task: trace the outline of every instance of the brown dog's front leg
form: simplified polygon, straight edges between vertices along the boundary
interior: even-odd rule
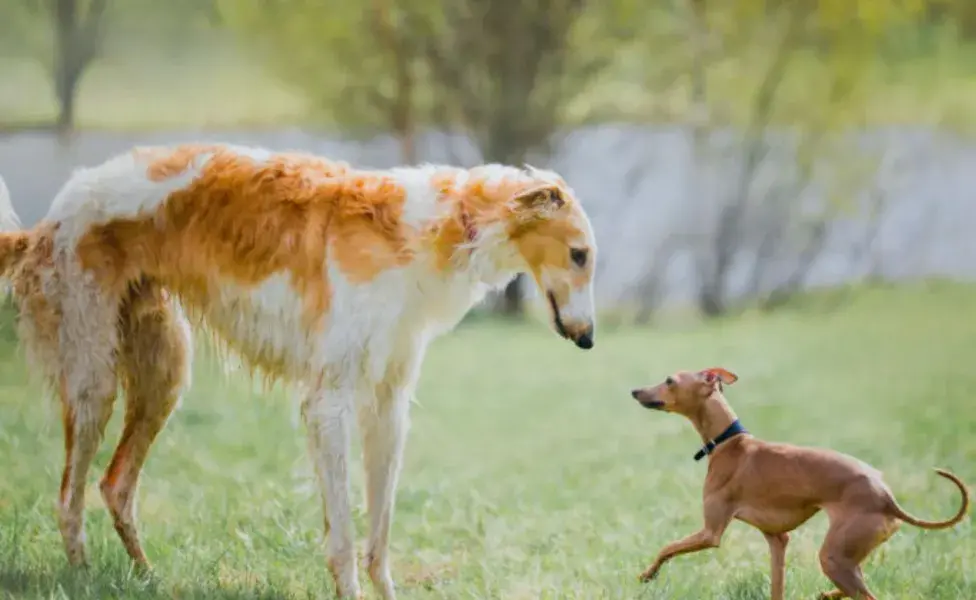
[[[707,529],[702,530],[683,539],[673,542],[662,549],[655,561],[640,576],[640,582],[647,582],[654,578],[663,564],[672,558],[679,555],[717,547],[720,543],[720,536],[714,532]]]
[[[768,543],[771,557],[771,600],[783,600],[785,591],[785,558],[786,548],[789,541],[789,533],[773,534],[769,534],[763,533]]]
[[[719,547],[722,536],[731,519],[731,512],[725,503],[706,501],[705,510],[705,528],[694,534],[669,544],[661,551],[653,563],[639,577],[640,581],[646,583],[655,577],[663,564],[678,555]]]

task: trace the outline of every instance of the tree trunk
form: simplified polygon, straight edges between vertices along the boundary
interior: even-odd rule
[[[57,129],[61,134],[67,134],[74,130],[75,122],[75,112],[79,74],[70,66],[71,59],[63,56],[58,57],[56,92],[58,104]]]
[[[408,62],[397,60],[397,88],[393,108],[393,127],[399,141],[402,163],[413,164],[417,162],[415,134],[413,91],[413,81]]]
[[[403,24],[396,26],[389,0],[373,0],[373,27],[380,42],[393,61],[395,74],[395,92],[389,107],[392,128],[399,141],[402,162],[409,164],[416,164],[414,83],[413,65],[412,60],[416,49],[409,46],[410,40],[402,31]]]
[[[55,87],[59,108],[57,127],[62,134],[72,131],[75,124],[75,111],[78,86],[84,72],[96,55],[101,22],[108,0],[92,0],[85,17],[81,16],[78,0],[55,0],[52,15],[55,34],[55,50],[54,67]]]
[[[55,88],[59,109],[56,126],[59,132],[63,134],[73,130],[75,118],[75,106],[78,78],[78,70],[77,66],[80,62],[78,43],[80,37],[78,29],[77,0],[56,0],[54,7],[55,48],[54,65]]]
[[[691,129],[692,141],[690,165],[686,182],[688,193],[686,202],[696,207],[700,214],[709,214],[714,211],[709,162],[710,122],[706,80],[708,41],[704,0],[689,0],[687,7],[689,35],[693,43],[693,52],[691,73]],[[697,292],[698,309],[707,316],[716,316],[724,311],[724,288],[716,270],[721,268],[719,258],[696,231],[694,239],[703,246],[697,249],[703,256],[698,257],[699,286]]]
[[[778,47],[759,87],[752,108],[749,125],[745,133],[744,154],[734,195],[725,200],[720,212],[711,252],[710,269],[706,271],[706,279],[698,293],[699,308],[706,317],[720,316],[727,308],[727,280],[742,242],[741,220],[748,206],[757,170],[765,159],[768,149],[766,134],[779,87],[783,80],[790,62],[804,11],[792,10],[787,15],[787,21]],[[694,5],[700,9],[704,7],[704,0],[696,0]]]

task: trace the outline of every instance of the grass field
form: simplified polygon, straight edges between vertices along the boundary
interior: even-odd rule
[[[882,469],[906,509],[925,518],[946,518],[957,508],[957,492],[930,468],[949,467],[971,484],[976,482],[976,317],[976,288],[948,283],[859,292],[851,303],[827,312],[817,301],[769,316],[750,315],[706,325],[663,323],[655,328],[603,328],[594,351],[582,353],[539,326],[514,326],[474,321],[435,343],[426,362],[401,485],[393,538],[394,572],[402,598],[529,598],[758,599],[767,597],[768,557],[763,536],[741,523],[732,524],[720,549],[676,559],[648,586],[635,579],[662,545],[700,526],[700,486],[706,466],[691,460],[698,441],[690,426],[678,417],[644,411],[627,394],[633,386],[654,381],[675,369],[722,365],[737,371],[742,380],[727,393],[747,427],[762,438],[833,447],[856,455]],[[90,476],[88,536],[92,567],[86,574],[67,571],[53,513],[62,457],[58,411],[27,378],[25,367],[6,341],[0,355],[0,598],[328,598],[331,586],[324,567],[321,514],[295,406],[281,390],[268,393],[237,375],[225,380],[211,361],[199,359],[193,388],[151,454],[140,492],[142,533],[157,576],[149,581],[133,576],[97,492],[97,474]],[[907,526],[866,564],[868,581],[884,600],[960,600],[976,597],[976,535],[969,519],[953,531],[925,532]],[[788,554],[787,598],[812,598],[829,587],[815,558],[826,520],[819,515],[795,535]],[[104,469],[119,430],[121,411],[115,413],[96,466]],[[361,540],[366,520],[360,507],[355,518]],[[362,488],[358,473],[354,488],[358,507]]]

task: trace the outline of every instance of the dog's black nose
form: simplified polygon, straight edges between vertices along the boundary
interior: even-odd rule
[[[577,338],[575,342],[578,347],[585,350],[591,349],[594,345],[594,343],[591,334],[583,334]]]
[[[638,389],[634,389],[636,390],[632,390],[632,396],[634,399],[638,399],[640,394],[640,390]]]

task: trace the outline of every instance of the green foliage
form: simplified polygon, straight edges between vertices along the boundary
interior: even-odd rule
[[[233,115],[229,124],[239,121],[241,111],[226,107],[240,94],[215,92],[205,86],[196,94],[184,89],[214,74],[208,58],[229,29],[236,34],[237,48],[221,47],[223,68],[253,79],[253,64],[267,67],[268,77],[255,78],[255,86],[289,88],[265,109],[270,116],[250,113],[246,119],[265,123],[283,114],[294,120],[293,88],[308,98],[317,119],[352,131],[375,132],[431,123],[464,124],[456,92],[434,85],[427,48],[432,41],[451,51],[459,48],[448,41],[455,14],[480,10],[489,4],[472,0],[371,0],[361,4],[330,0],[175,0],[163,3],[146,0],[108,0],[101,53],[93,63],[93,70],[141,63],[146,71],[182,75],[188,83],[168,85],[174,97],[139,83],[127,92],[135,109],[119,110],[118,100],[106,104],[94,84],[82,84],[79,110],[84,121],[129,126],[151,121],[180,122],[178,113],[157,119],[151,115],[174,110],[187,95],[210,107],[192,113]],[[788,66],[778,88],[771,124],[824,123],[832,129],[891,123],[919,123],[968,130],[974,127],[973,43],[976,39],[976,3],[969,0],[709,0],[702,3],[707,31],[706,76],[711,121],[741,126],[751,121],[756,93],[781,49],[790,48]],[[553,24],[567,6],[579,6],[560,58],[560,78],[540,78],[536,92],[542,105],[557,97],[555,121],[560,125],[621,120],[674,122],[694,119],[699,108],[692,99],[692,69],[701,54],[689,23],[693,0],[535,0],[511,3],[518,14],[531,16],[532,6],[546,1],[553,6]],[[50,74],[53,63],[53,39],[48,0],[11,0],[0,3],[0,76],[34,99],[22,102],[33,110],[51,93],[21,76],[26,60]],[[471,78],[484,71],[484,60],[459,51],[450,57],[465,65]],[[514,27],[493,43],[507,49],[518,44]],[[239,103],[269,103],[261,90]],[[464,30],[466,38],[488,35],[481,26]],[[796,36],[781,38],[795,18]],[[125,82],[98,82],[113,91]],[[142,117],[132,116],[146,105],[155,105]],[[132,74],[112,73],[117,81]],[[424,34],[433,27],[436,40]],[[201,65],[185,57],[196,54]],[[81,0],[84,13],[91,0]]]
[[[957,509],[957,492],[930,470],[937,466],[953,470],[972,486],[976,479],[976,422],[971,418],[976,320],[969,318],[976,295],[972,287],[948,284],[888,290],[862,290],[838,311],[823,312],[830,299],[821,297],[774,316],[749,315],[708,325],[667,322],[660,328],[603,329],[594,351],[584,353],[557,338],[540,323],[522,326],[474,323],[434,343],[424,368],[410,433],[392,537],[392,566],[401,599],[616,599],[679,600],[768,598],[769,559],[762,535],[742,523],[732,523],[718,549],[674,559],[655,582],[641,586],[636,577],[661,546],[700,528],[703,465],[690,459],[701,440],[680,417],[641,410],[627,393],[635,386],[656,381],[675,369],[723,365],[742,377],[726,392],[746,426],[761,438],[832,448],[850,453],[882,470],[901,504],[925,518],[946,518]],[[148,581],[130,570],[110,518],[98,497],[97,477],[107,465],[123,419],[119,402],[89,479],[87,529],[92,565],[86,573],[66,569],[54,508],[63,457],[59,408],[28,383],[26,365],[4,344],[0,354],[0,598],[296,599],[333,597],[324,558],[321,507],[296,406],[281,389],[264,394],[242,376],[221,377],[212,362],[198,361],[192,388],[153,447],[138,493],[140,528],[157,575]],[[959,600],[976,598],[974,528],[970,517],[954,530],[926,532],[906,525],[865,564],[866,579],[884,600]],[[791,536],[785,597],[811,599],[832,587],[820,571],[817,554],[827,522],[820,514]],[[353,504],[359,541],[366,532],[359,464],[355,464]]]
[[[39,0],[9,0],[0,4],[0,55],[43,61],[46,66],[50,64],[53,53],[53,28],[49,20],[45,18],[47,11]]]
[[[381,128],[408,138],[418,123],[465,127],[474,134],[484,154],[492,160],[515,160],[530,150],[542,148],[555,127],[564,122],[564,108],[588,87],[590,78],[611,62],[622,33],[632,29],[632,17],[640,8],[636,1],[589,2],[578,0],[533,0],[526,2],[498,2],[489,6],[472,0],[374,0],[362,7],[337,0],[322,2],[303,0],[221,0],[218,5],[223,20],[246,39],[274,73],[307,92],[321,117],[348,130]]]
[[[239,33],[252,52],[266,62],[270,70],[307,93],[320,116],[351,130],[364,127],[386,129],[392,126],[391,112],[398,100],[397,71],[404,64],[411,77],[416,77],[417,47],[405,23],[409,12],[431,10],[434,0],[377,0],[367,5],[336,0],[217,0],[217,7],[223,22]],[[410,98],[415,104],[423,99],[420,95]]]

